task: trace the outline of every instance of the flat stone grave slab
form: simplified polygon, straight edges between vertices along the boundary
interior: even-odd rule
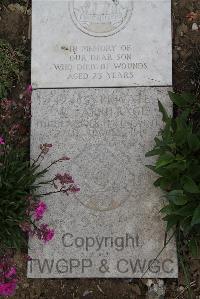
[[[147,277],[154,278],[177,277],[177,262],[175,245],[172,240],[162,252],[165,236],[165,225],[159,212],[163,202],[163,194],[153,186],[153,182],[157,177],[144,165],[153,162],[152,158],[145,158],[145,153],[152,148],[154,143],[153,139],[162,126],[161,115],[158,110],[158,98],[170,112],[171,107],[167,93],[168,87],[135,87],[131,88],[110,88],[56,89],[34,90],[32,100],[32,123],[31,152],[32,158],[37,157],[40,143],[53,143],[53,148],[43,161],[43,166],[64,155],[70,156],[71,160],[61,165],[53,167],[48,175],[47,179],[52,177],[58,173],[70,172],[80,187],[80,192],[75,195],[67,196],[63,194],[47,196],[48,212],[43,220],[56,230],[55,238],[44,246],[40,241],[31,238],[29,253],[33,260],[29,262],[28,277],[33,278],[113,277]],[[42,191],[50,192],[49,188]]]
[[[88,87],[146,86],[172,86],[171,26],[171,0],[139,0],[135,1],[119,0],[110,0],[88,1],[78,0],[66,1],[33,0],[32,17],[33,21],[32,32],[32,84],[34,88]]]

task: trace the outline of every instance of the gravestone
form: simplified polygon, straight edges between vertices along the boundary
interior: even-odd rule
[[[30,240],[29,254],[33,259],[29,262],[28,273],[29,278],[112,277],[155,277],[160,278],[177,277],[177,263],[175,243],[171,241],[162,251],[165,240],[165,225],[159,213],[163,203],[163,194],[152,185],[156,177],[145,165],[155,161],[145,157],[145,153],[152,148],[155,136],[163,125],[157,103],[159,99],[170,112],[171,106],[167,93],[171,85],[171,9],[169,0],[154,1],[75,1],[43,1],[33,0],[32,80],[33,89],[32,107],[31,156],[36,158],[40,143],[53,143],[53,148],[43,161],[43,166],[64,155],[70,156],[70,161],[52,168],[46,179],[58,173],[68,172],[72,174],[80,188],[80,192],[68,197],[62,194],[47,196],[48,211],[43,220],[56,229],[54,240],[44,245],[38,240]],[[49,192],[45,188],[41,192]]]
[[[32,83],[34,88],[99,87],[140,86],[167,86],[172,84],[171,63],[171,9],[169,0],[145,0],[137,1],[113,0],[85,1],[81,0],[67,1],[45,1],[33,0],[33,17],[32,64]]]

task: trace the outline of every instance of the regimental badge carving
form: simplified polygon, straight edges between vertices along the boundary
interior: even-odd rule
[[[109,0],[103,1],[105,0],[94,1],[96,0],[86,1],[74,0],[70,2],[70,13],[73,21],[76,26],[83,32],[90,35],[98,37],[104,37],[112,35],[116,33],[125,28],[128,22],[132,15],[133,6],[132,1],[122,0]]]
[[[129,168],[124,165],[128,163],[125,156],[121,153],[116,151],[105,144],[98,144],[95,146],[89,145],[74,159],[73,172],[77,173],[76,177],[79,182],[81,190],[76,199],[81,202],[81,204],[90,209],[103,212],[116,209],[123,205],[129,198],[132,192],[134,181],[134,175]]]

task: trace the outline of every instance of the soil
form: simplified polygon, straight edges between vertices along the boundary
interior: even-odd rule
[[[16,295],[12,298],[19,299],[77,299],[101,299],[105,298],[112,299],[119,299],[150,298],[154,299],[159,298],[167,298],[171,299],[180,298],[189,298],[185,285],[184,276],[180,268],[179,280],[165,279],[166,289],[165,297],[155,295],[151,298],[148,294],[147,280],[133,279],[54,279],[26,279],[26,263],[21,253],[16,256],[16,261],[19,271],[19,284]],[[200,48],[200,27],[197,29],[200,24],[200,0],[172,0],[173,42],[173,86],[176,91],[190,91],[199,94],[200,76],[200,70],[196,66],[200,59],[198,48]],[[14,48],[21,48],[27,59],[23,69],[20,74],[19,84],[13,87],[10,96],[17,98],[30,81],[30,7],[30,1],[23,0],[19,1],[0,0],[0,37],[9,41]],[[200,260],[191,259],[186,252],[190,275],[190,279],[195,294],[193,298],[200,298]],[[187,17],[190,12],[195,12],[191,16]],[[18,5],[9,6],[10,3]],[[152,283],[157,282],[152,280]]]

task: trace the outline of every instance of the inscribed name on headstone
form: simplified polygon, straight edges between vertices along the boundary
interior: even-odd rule
[[[61,1],[33,0],[33,32],[32,55],[32,83],[34,88],[84,87],[151,86],[168,86],[172,84],[171,51],[171,0],[156,0],[152,1],[146,0],[133,1],[121,0],[75,1]]]

